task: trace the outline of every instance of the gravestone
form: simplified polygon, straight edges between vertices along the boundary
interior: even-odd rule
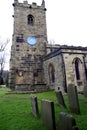
[[[85,85],[84,88],[84,96],[87,97],[87,85]]]
[[[39,111],[38,106],[37,97],[36,96],[32,96],[30,97],[32,108],[32,112],[35,117],[39,117]]]
[[[73,116],[65,113],[63,112],[62,111],[59,115],[59,125],[58,130],[79,130],[77,126],[76,127],[76,122]]]
[[[66,108],[65,102],[61,91],[55,92],[56,94],[56,95],[59,105],[64,106],[62,107]]]
[[[56,130],[55,119],[54,105],[54,102],[49,100],[43,100],[41,101],[42,109],[42,118],[45,126],[50,130]]]
[[[80,114],[80,110],[79,103],[77,90],[76,86],[72,85],[74,84],[69,84],[68,87],[67,91],[68,89],[68,98],[70,107],[70,111],[77,114]]]

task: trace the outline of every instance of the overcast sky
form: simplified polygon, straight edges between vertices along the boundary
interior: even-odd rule
[[[87,0],[45,0],[46,7],[47,9],[46,13],[47,29],[48,41],[53,40],[51,41],[55,41],[56,44],[64,45],[82,46],[87,46]],[[15,1],[13,0],[1,0],[0,3],[0,38],[5,38],[3,39],[9,38],[10,40],[9,46],[10,44],[11,45],[12,36],[13,32],[13,16],[12,18],[13,12],[13,8],[12,3]],[[42,0],[28,0],[28,3],[31,4],[32,2],[36,2],[39,6],[41,4]],[[6,69],[9,69],[9,64],[6,64]],[[25,0],[19,0],[19,2],[23,2]],[[10,45],[9,47],[8,49],[10,49]]]
[[[47,27],[48,41],[53,40],[57,44],[63,45],[63,44],[67,45],[82,46],[87,46],[87,0],[45,0],[45,2],[47,10],[46,15]],[[12,18],[13,13],[13,9],[12,2],[13,4],[14,0],[1,0],[0,3],[0,37],[5,39],[8,38],[10,39],[10,43],[8,44],[11,44],[12,37],[13,31],[13,16]],[[36,2],[39,6],[41,4],[42,0],[28,0],[28,3],[31,4],[32,2]],[[6,64],[6,69],[9,68],[9,64]],[[23,2],[23,0],[19,0],[19,2]],[[9,47],[10,49],[10,46]]]
[[[61,45],[63,44],[79,46],[87,46],[87,0],[45,0],[47,10],[46,14],[47,20],[47,28],[48,40],[54,40],[55,42],[56,43]],[[13,17],[12,19],[13,12],[13,8],[12,3],[15,1],[13,0],[1,0],[0,3],[0,36],[3,37],[12,39],[13,27]],[[37,3],[38,5],[41,4],[42,0],[28,0],[28,3],[32,3],[32,1]],[[19,2],[23,2],[23,0],[19,0]]]

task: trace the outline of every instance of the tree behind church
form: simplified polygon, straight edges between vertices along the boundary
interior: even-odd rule
[[[3,84],[4,84],[3,73],[6,61],[7,53],[6,55],[7,46],[9,42],[9,40],[7,39],[4,41],[3,42],[0,38],[0,85]]]

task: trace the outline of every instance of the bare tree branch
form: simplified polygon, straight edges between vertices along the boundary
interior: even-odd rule
[[[7,44],[8,46],[9,40],[8,38],[5,42],[1,41],[0,42],[0,52],[5,51]]]
[[[0,78],[2,78],[2,76],[4,68],[6,61],[6,55],[7,57],[6,53],[6,49],[8,48],[6,48],[9,42],[9,39],[8,39],[5,41],[0,40]]]

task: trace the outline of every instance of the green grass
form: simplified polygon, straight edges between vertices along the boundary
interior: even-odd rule
[[[9,89],[4,88],[0,88],[0,130],[47,130],[47,129],[43,124],[43,122],[41,116],[41,99],[49,99],[54,101],[55,111],[56,125],[58,128],[58,117],[60,112],[65,112],[71,114],[75,117],[77,125],[79,128],[79,130],[87,130],[87,99],[82,95],[79,96],[79,100],[81,113],[82,114],[78,115],[70,113],[69,108],[68,100],[67,96],[64,96],[65,102],[67,106],[67,109],[63,109],[65,108],[59,106],[54,92],[47,92],[35,94],[37,96],[38,100],[40,116],[40,118],[35,118],[32,113],[31,103],[29,97],[31,96],[28,94],[6,94],[8,90]]]

